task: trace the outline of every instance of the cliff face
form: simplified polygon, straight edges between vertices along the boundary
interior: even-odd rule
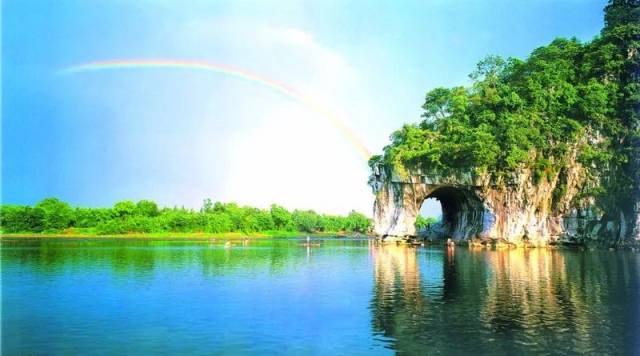
[[[417,233],[414,225],[421,206],[427,198],[436,198],[442,206],[442,222],[441,237],[450,237],[457,241],[480,239],[504,240],[516,244],[527,242],[534,245],[543,245],[559,240],[604,244],[624,243],[630,220],[622,211],[607,214],[596,207],[594,198],[582,194],[587,184],[584,171],[580,165],[574,164],[554,175],[541,180],[535,178],[530,170],[521,170],[497,181],[490,179],[488,174],[479,174],[457,171],[445,175],[414,171],[403,175],[384,165],[375,166],[369,182],[376,197],[374,208],[374,230],[377,235],[387,239],[415,237]]]

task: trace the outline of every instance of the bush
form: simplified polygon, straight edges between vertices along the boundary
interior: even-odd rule
[[[110,235],[123,234],[127,233],[127,226],[118,220],[108,220],[110,221],[100,222],[96,227],[96,233],[99,235]]]

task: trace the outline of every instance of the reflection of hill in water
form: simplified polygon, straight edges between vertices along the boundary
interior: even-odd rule
[[[609,344],[613,339],[617,345],[627,345],[627,351],[633,349],[639,324],[637,307],[638,287],[638,256],[632,254],[599,252],[583,253],[542,249],[493,251],[458,249],[454,251],[409,248],[402,246],[373,247],[371,252],[374,259],[374,290],[371,305],[374,334],[384,336],[399,352],[422,353],[426,350],[438,350],[445,354],[452,352],[477,353],[518,353],[548,350],[584,353],[595,352],[600,344]],[[606,350],[613,353],[625,350]]]
[[[603,351],[601,345],[618,345],[619,349],[605,349],[609,353],[633,353],[640,349],[637,335],[640,331],[640,255],[628,253],[555,251],[546,249],[492,251],[458,248],[452,251],[441,248],[428,249],[399,246],[377,246],[367,241],[324,240],[321,247],[308,249],[301,246],[302,240],[251,241],[247,247],[238,244],[229,250],[223,248],[223,239],[214,243],[204,240],[191,241],[113,240],[59,240],[47,239],[24,241],[12,245],[11,239],[2,239],[2,276],[13,276],[15,284],[31,273],[42,278],[44,285],[51,277],[59,282],[92,276],[88,281],[103,281],[103,277],[114,276],[118,287],[107,291],[123,291],[121,281],[133,286],[155,286],[156,290],[171,290],[171,284],[199,280],[200,276],[221,282],[200,297],[208,299],[202,306],[218,312],[223,309],[208,305],[219,287],[227,283],[240,289],[231,289],[225,296],[253,302],[254,287],[263,291],[266,297],[275,280],[283,290],[281,307],[337,322],[356,315],[365,320],[370,312],[371,328],[364,322],[357,325],[373,331],[373,337],[401,352],[423,354],[427,351],[478,353],[520,353],[550,350],[562,353]],[[270,314],[273,301],[256,301],[255,307]],[[305,307],[301,295],[317,301],[319,309]],[[332,290],[328,286],[355,283],[354,290]],[[337,315],[329,315],[333,307],[348,304],[349,308]],[[369,302],[369,313],[361,304]],[[312,291],[314,298],[304,293]],[[236,315],[244,316],[242,309]]]

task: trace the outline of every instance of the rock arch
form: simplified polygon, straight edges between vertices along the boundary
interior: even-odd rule
[[[403,239],[416,237],[415,221],[424,200],[431,197],[440,200],[443,212],[443,234],[457,241],[468,240],[473,238],[499,240],[517,244],[524,242],[538,246],[562,239],[572,242],[592,243],[601,245],[623,243],[627,235],[629,218],[620,213],[620,217],[603,214],[595,207],[593,198],[588,196],[578,197],[583,183],[583,174],[579,165],[569,167],[561,178],[559,173],[549,179],[537,179],[530,169],[522,169],[493,181],[488,173],[484,175],[458,170],[451,170],[446,174],[434,172],[406,171],[401,173],[381,163],[375,163],[369,181],[375,195],[374,212],[374,233],[384,239]]]
[[[424,199],[434,198],[440,202],[442,210],[442,231],[446,236],[450,236],[455,240],[464,240],[473,238],[477,236],[481,236],[486,226],[490,227],[493,220],[492,213],[485,208],[481,199],[475,191],[466,187],[461,187],[449,185],[433,185],[429,194]]]
[[[525,241],[535,245],[543,245],[566,236],[579,235],[579,231],[593,221],[594,217],[583,214],[571,206],[570,202],[576,191],[574,179],[569,182],[566,189],[572,193],[564,195],[562,201],[554,201],[554,190],[558,179],[549,182],[535,183],[532,173],[527,170],[523,170],[498,182],[492,182],[488,177],[465,171],[453,170],[446,174],[430,172],[411,171],[401,174],[381,164],[374,167],[369,183],[376,197],[374,207],[374,233],[384,239],[405,239],[417,236],[414,224],[421,206],[425,199],[432,197],[440,200],[443,210],[443,232],[445,236],[460,241],[477,238],[485,240],[503,240],[517,244]]]
[[[434,198],[440,202],[442,209],[442,233],[457,240],[465,240],[480,236],[492,227],[494,220],[492,212],[484,203],[478,187],[472,184],[470,177],[428,177],[424,175],[411,175],[404,178],[377,169],[378,174],[373,175],[370,181],[377,199],[374,204],[374,230],[376,234],[384,238],[407,238],[416,236],[415,223],[421,206],[426,199]]]

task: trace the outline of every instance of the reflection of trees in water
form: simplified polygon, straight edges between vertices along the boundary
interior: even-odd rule
[[[259,270],[275,274],[308,262],[314,256],[335,254],[352,256],[355,263],[363,251],[353,246],[366,245],[368,241],[338,240],[323,240],[320,247],[312,247],[309,251],[301,246],[302,240],[292,239],[273,239],[241,241],[236,239],[230,249],[223,248],[225,239],[207,240],[199,239],[191,240],[184,238],[173,240],[92,238],[88,239],[70,238],[48,239],[2,239],[2,263],[17,263],[43,273],[59,273],[69,270],[84,272],[104,268],[110,269],[119,276],[151,277],[156,269],[200,269],[204,275],[212,276]]]
[[[395,349],[409,353],[423,353],[427,351],[478,353],[502,353],[506,350],[521,353],[534,351],[632,353],[639,349],[640,319],[638,300],[640,296],[639,284],[640,256],[631,253],[554,251],[545,249],[488,251],[457,248],[449,253],[442,249],[416,249],[403,246],[370,246],[373,263],[374,287],[371,300],[372,326],[375,335],[390,338]],[[243,247],[239,241],[230,251],[222,248],[223,240],[213,244],[205,240],[192,241],[114,240],[22,240],[14,246],[9,239],[3,239],[1,252],[3,268],[18,264],[40,273],[92,273],[108,270],[127,278],[152,278],[157,270],[196,270],[207,276],[263,271],[278,273],[309,262],[306,249],[300,247],[300,241],[254,241]],[[362,250],[353,247],[353,241],[323,241],[322,247],[311,251],[311,257],[352,254],[354,263]],[[603,350],[601,345],[619,345]]]
[[[540,333],[546,333],[544,329],[545,322],[550,322],[563,329],[578,321],[575,315],[567,315],[560,306],[566,304],[565,298],[566,294],[567,281],[563,255],[546,249],[524,250],[503,250],[487,253],[486,258],[490,272],[486,281],[488,287],[486,297],[479,307],[481,311],[481,321],[485,328],[498,334],[502,338],[510,342],[519,341],[526,343],[537,342],[546,338]],[[523,334],[525,330],[535,330],[535,340],[530,340]],[[578,311],[581,306],[577,309],[569,308],[565,310]]]
[[[374,273],[375,287],[373,295],[372,307],[374,311],[373,320],[374,330],[381,333],[385,336],[390,337],[403,332],[402,329],[417,322],[414,318],[419,317],[425,312],[426,301],[421,290],[420,276],[414,249],[403,246],[386,246],[382,247],[372,246],[371,253],[374,260]]]
[[[637,256],[630,254],[585,253],[544,249],[491,251],[460,249],[442,254],[442,287],[439,295],[428,289],[422,275],[435,267],[428,254],[424,255],[415,249],[399,246],[373,247],[374,269],[374,291],[371,305],[374,334],[381,334],[392,339],[391,344],[399,352],[418,353],[426,351],[503,353],[509,351],[517,353],[550,350],[558,352],[619,352],[631,349],[640,326],[637,313],[638,275]],[[600,346],[613,344],[621,348],[603,350]]]
[[[33,268],[35,272],[58,273],[70,270],[83,272],[105,267],[110,268],[115,274],[139,277],[150,277],[156,269],[180,269],[198,268],[206,275],[221,275],[241,271],[267,268],[272,273],[277,273],[285,269],[287,265],[304,263],[304,250],[297,248],[298,241],[273,241],[262,242],[252,241],[246,244],[238,240],[231,249],[223,249],[224,241],[190,240],[183,241],[169,240],[154,240],[132,239],[127,241],[90,239],[33,239],[28,241],[22,240],[16,243],[17,248],[11,248],[11,241],[3,241],[2,257],[3,263],[18,263]],[[291,245],[295,248],[284,248]]]
[[[637,289],[637,271],[632,271],[628,266],[633,266],[627,253],[611,254],[596,252],[586,253],[541,249],[500,251],[488,254],[487,259],[491,272],[487,281],[488,293],[481,308],[483,322],[487,328],[499,333],[508,339],[525,344],[533,344],[541,349],[551,349],[558,351],[588,353],[598,350],[598,345],[613,343],[623,346],[626,341],[622,337],[626,332],[623,320],[624,314],[614,312],[619,302],[627,298],[628,302],[623,304],[630,308],[636,303],[628,296],[620,293],[630,288]],[[630,272],[636,277],[632,282]]]

